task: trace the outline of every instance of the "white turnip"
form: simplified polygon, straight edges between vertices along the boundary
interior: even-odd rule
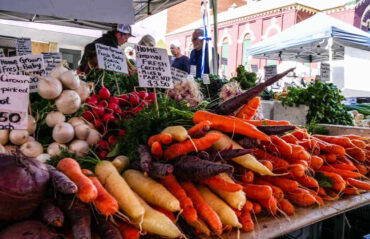
[[[86,156],[89,151],[89,146],[87,142],[83,140],[73,140],[69,145],[69,151],[73,153],[78,157],[82,157]]]
[[[7,151],[6,150],[4,146],[0,144],[0,154],[6,154]]]
[[[85,102],[86,100],[90,95],[90,88],[86,82],[82,81],[81,80],[80,85],[76,90],[77,94],[78,93],[80,97],[82,102]]]
[[[48,113],[45,120],[46,120],[46,124],[51,128],[60,123],[61,123],[65,122],[66,118],[65,117],[61,112],[57,111],[52,111]]]
[[[37,124],[35,119],[32,115],[28,115],[28,123],[27,130],[30,135],[34,134],[34,133],[36,129]]]
[[[27,142],[35,141],[35,138],[31,136],[29,136]]]
[[[80,108],[81,104],[81,99],[75,90],[64,90],[62,93],[55,102],[58,110],[64,114],[72,114],[76,112]]]
[[[88,136],[90,131],[90,127],[88,125],[84,124],[80,124],[74,127],[75,133],[76,138],[82,140],[86,140]]]
[[[60,75],[60,79],[63,85],[66,89],[75,90],[79,88],[80,84],[80,80],[76,72],[71,70],[65,72]]]
[[[55,156],[59,156],[61,154],[62,150],[67,150],[67,146],[64,144],[60,144],[56,142],[55,142],[51,144],[50,144],[47,149],[47,153],[52,157]]]
[[[80,124],[85,124],[85,122],[82,117],[74,117],[70,118],[67,122],[73,126],[74,127],[75,127]]]
[[[35,141],[30,141],[32,142],[27,142],[20,147],[21,152],[25,155],[25,156],[34,158],[43,153],[43,148],[41,144],[39,142]]]
[[[54,99],[58,97],[61,94],[62,90],[62,85],[60,81],[52,77],[44,77],[43,79],[42,77],[38,83],[38,91],[41,97],[45,99]]]
[[[37,156],[36,159],[37,160],[43,163],[47,163],[45,162],[51,159],[49,158],[51,158],[49,154],[41,154]]]
[[[74,137],[74,130],[72,125],[68,123],[59,123],[61,124],[57,124],[54,128],[52,134],[53,139],[58,143],[67,143],[71,141]]]
[[[9,131],[7,130],[0,130],[0,144],[5,145],[6,145],[9,139]]]
[[[9,138],[10,142],[14,144],[15,145],[21,145],[27,142],[29,137],[29,134],[27,130],[12,130],[11,132],[10,130]]]
[[[86,141],[90,147],[91,146],[96,145],[100,140],[101,139],[101,135],[98,131],[94,129],[90,129],[89,135],[88,136],[86,140]]]
[[[50,76],[55,78],[59,79],[61,75],[62,74],[67,71],[69,70],[62,65],[58,65],[60,66],[56,67],[53,69],[52,70],[50,74]]]

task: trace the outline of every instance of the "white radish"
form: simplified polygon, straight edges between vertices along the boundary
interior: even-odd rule
[[[37,156],[36,159],[37,160],[43,163],[47,163],[45,162],[51,159],[49,158],[51,158],[49,154],[41,154]]]
[[[12,130],[11,132],[10,130],[9,138],[10,142],[15,145],[21,145],[27,142],[29,137],[29,134],[27,130]]]
[[[86,82],[82,81],[81,80],[80,85],[76,90],[77,94],[78,93],[80,97],[82,102],[85,102],[86,100],[90,95],[90,88]]]
[[[53,139],[58,143],[67,143],[71,141],[74,137],[74,130],[72,125],[68,123],[59,123],[61,124],[57,124],[54,128],[52,134]]]
[[[37,124],[35,119],[32,115],[28,115],[28,123],[27,130],[30,135],[34,134],[34,133],[36,129]]]
[[[74,127],[75,127],[80,124],[85,124],[85,122],[82,117],[74,117],[70,118],[67,122],[73,126]]]
[[[59,79],[61,75],[62,74],[67,71],[69,70],[66,68],[61,64],[60,66],[53,68],[50,74],[50,76],[55,78]]]
[[[43,148],[41,144],[39,142],[35,141],[30,141],[32,142],[27,142],[20,147],[21,152],[25,155],[25,156],[34,158],[43,153]]]
[[[70,143],[69,147],[69,151],[73,153],[78,157],[83,157],[87,155],[89,151],[89,146],[87,142],[83,140],[74,140]]]
[[[64,144],[60,144],[56,142],[55,142],[51,144],[50,144],[47,149],[47,153],[52,157],[55,156],[59,156],[61,154],[62,150],[66,150],[68,149],[66,145]]]
[[[64,114],[72,114],[76,112],[80,108],[81,104],[81,99],[75,90],[64,90],[62,93],[55,102],[56,105],[58,110],[59,111]]]
[[[31,136],[29,136],[27,142],[35,141],[35,138]]]
[[[101,139],[101,135],[98,131],[94,129],[90,129],[89,135],[88,136],[86,140],[86,142],[87,142],[89,146],[93,146],[97,144],[100,140]]]
[[[80,81],[79,77],[75,71],[69,70],[60,75],[60,79],[63,85],[66,89],[75,90],[80,86]]]
[[[88,125],[84,124],[80,124],[74,127],[75,133],[76,138],[82,140],[86,140],[88,136],[90,131],[90,127]]]
[[[48,113],[45,119],[48,126],[52,128],[53,127],[58,124],[61,123],[65,122],[66,118],[61,112],[57,111],[52,111]]]
[[[47,99],[54,99],[58,97],[61,93],[63,88],[62,89],[62,85],[60,81],[52,77],[43,77],[38,83],[37,89],[38,87],[38,92],[42,98]]]
[[[7,130],[0,130],[0,144],[5,145],[6,145],[9,139],[9,131]]]

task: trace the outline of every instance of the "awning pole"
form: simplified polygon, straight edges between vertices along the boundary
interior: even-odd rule
[[[329,73],[330,78],[329,76],[329,82],[332,82],[333,80],[333,69],[332,65],[333,57],[333,52],[332,48],[333,44],[333,39],[331,36],[328,40],[329,54],[329,70],[330,68]]]
[[[213,64],[214,74],[217,75],[218,75],[218,48],[218,41],[217,34],[218,36],[217,29],[217,10],[218,6],[217,1],[219,0],[212,0],[213,20],[214,33],[213,40],[214,45],[213,52]]]
[[[311,79],[309,79],[311,82],[312,72],[312,55],[310,55],[309,58],[309,78]]]

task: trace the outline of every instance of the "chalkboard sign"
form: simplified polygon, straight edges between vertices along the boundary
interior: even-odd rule
[[[16,75],[0,74],[0,130],[5,129],[27,129],[28,123],[28,114],[29,90],[30,76]]]
[[[137,58],[137,67],[139,79],[139,83],[140,87],[159,88],[173,88],[173,84],[169,59],[167,53],[165,49],[143,46],[139,45],[135,45],[136,54]]]
[[[276,65],[273,65],[269,66],[265,66],[265,80],[266,80],[276,75],[277,75],[277,67]]]
[[[100,44],[95,44],[98,62],[98,68],[117,72],[128,73],[126,58],[124,51],[120,49]]]
[[[4,51],[1,47],[0,49],[0,58],[3,57],[5,57]]]
[[[328,63],[321,63],[320,72],[320,79],[323,81],[330,81],[330,64]]]
[[[173,81],[180,81],[187,78],[188,77],[188,73],[184,71],[178,69],[174,67],[171,67],[171,73]]]
[[[31,41],[31,39],[29,38],[17,38],[16,41],[16,52],[17,56],[27,55],[32,54]]]
[[[61,53],[57,52],[42,52],[43,57],[45,65],[45,73],[46,75],[50,75],[51,71],[55,68],[58,67],[62,60],[62,58]]]
[[[24,75],[31,74],[30,85],[30,93],[37,92],[37,88],[38,78],[37,76],[41,76],[45,74],[45,69],[43,57],[40,53],[39,55],[26,55],[22,56],[10,57],[0,58],[0,73],[5,74],[20,75]]]

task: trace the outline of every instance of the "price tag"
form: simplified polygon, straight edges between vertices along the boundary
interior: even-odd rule
[[[26,55],[22,56],[10,57],[0,58],[0,73],[4,74],[21,75],[25,75],[29,73],[36,76],[31,76],[30,83],[30,93],[37,92],[38,75],[39,77],[45,74],[44,62],[43,57],[40,53],[39,55]]]
[[[171,67],[171,73],[173,81],[180,81],[187,78],[188,77],[188,73],[184,71],[178,69],[174,67]]]
[[[192,75],[195,79],[196,77],[196,73],[197,69],[196,65],[190,65],[190,75]]]
[[[29,76],[20,75],[16,75],[0,74],[0,129],[27,129],[28,122],[28,116],[29,90],[30,78]]]
[[[58,67],[62,60],[62,58],[61,53],[57,52],[42,52],[43,57],[45,65],[45,75],[50,75],[51,71],[55,68]]]
[[[101,69],[109,70],[111,71],[120,72],[128,74],[128,72],[126,58],[124,51],[120,49],[100,44],[95,44],[98,62],[98,67]]]
[[[209,74],[208,76],[208,74],[204,74],[202,75],[203,83],[206,84],[210,84]]]
[[[16,52],[17,56],[28,55],[32,54],[31,43],[31,39],[29,38],[17,38],[16,41]]]
[[[265,66],[265,80],[266,80],[276,75],[277,75],[277,67],[276,65],[273,65],[269,66]]]
[[[135,49],[137,58],[137,67],[140,87],[161,88],[173,88],[173,84],[169,59],[167,53],[165,49],[143,46],[139,45],[135,45]]]
[[[328,63],[321,63],[320,70],[320,79],[323,81],[330,81],[330,64]]]
[[[5,57],[4,51],[1,47],[0,49],[0,58],[3,57]]]

